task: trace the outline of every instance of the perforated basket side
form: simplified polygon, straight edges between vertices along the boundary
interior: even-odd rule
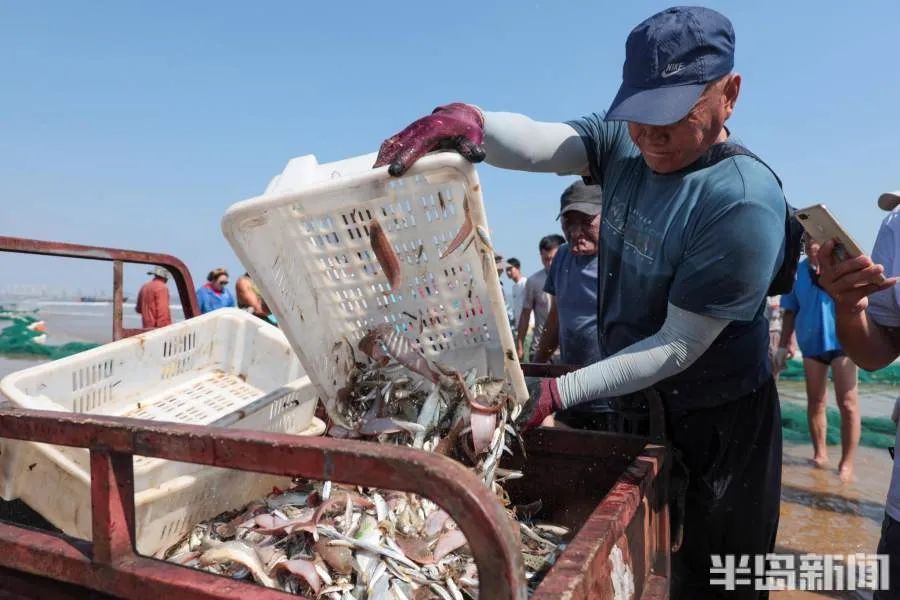
[[[290,484],[290,478],[229,469],[205,468],[204,470],[168,481],[162,486],[140,492],[135,496],[137,548],[141,554],[153,555],[164,550],[183,536],[196,524],[213,517],[227,510],[237,509],[271,492],[274,485],[286,489]],[[302,436],[321,436],[325,430],[325,424],[320,420],[313,418],[303,430],[289,429],[285,431]]]
[[[482,374],[507,375],[518,399],[527,396],[497,276],[477,176],[472,166],[456,155],[444,154],[424,158],[405,178],[393,179],[383,168],[310,186],[300,191],[252,199],[231,207],[223,219],[223,232],[261,290],[312,380],[320,389],[330,409],[338,390],[345,384],[349,365],[358,357],[357,342],[370,328],[386,323],[431,359],[462,369],[474,367]],[[372,247],[370,225],[378,221],[399,261],[401,283],[393,290]],[[467,220],[471,218],[471,232],[459,247],[442,257]]]
[[[12,374],[0,381],[0,388],[14,405],[37,409],[103,413],[183,423],[208,424],[233,414],[239,416],[224,426],[284,432],[302,430],[311,422],[317,397],[282,332],[241,310],[223,310]],[[6,500],[21,498],[55,525],[71,535],[89,536],[89,458],[87,450],[4,439],[0,456],[0,492]],[[135,486],[138,491],[159,486],[170,480],[205,468],[199,465],[135,456],[134,461]],[[46,494],[48,486],[66,494]],[[265,393],[272,404],[258,402]]]

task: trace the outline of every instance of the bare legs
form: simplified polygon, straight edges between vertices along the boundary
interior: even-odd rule
[[[841,432],[842,454],[839,466],[839,473],[842,481],[850,481],[853,477],[854,462],[856,451],[859,445],[861,429],[861,419],[859,409],[857,367],[848,357],[838,357],[831,363],[836,399],[841,416]]]
[[[808,424],[813,446],[814,455],[811,461],[813,465],[819,468],[823,468],[827,465],[828,459],[826,447],[826,437],[827,425],[826,410],[828,366],[809,358],[804,357],[803,362],[805,374],[805,379],[808,407],[807,414]]]
[[[842,453],[838,469],[842,481],[850,481],[853,477],[853,468],[855,456],[859,443],[861,428],[857,384],[857,367],[848,357],[837,357],[830,365],[833,374],[836,399],[841,416],[841,431]],[[811,461],[814,466],[824,468],[828,462],[826,443],[827,422],[826,415],[827,384],[828,366],[812,359],[804,358],[804,365],[808,406],[808,424],[813,446],[813,457]]]

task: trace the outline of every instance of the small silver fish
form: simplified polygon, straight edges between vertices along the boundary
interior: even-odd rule
[[[253,547],[241,541],[232,540],[211,548],[202,554],[199,559],[200,564],[207,565],[228,562],[241,564],[248,569],[258,583],[268,587],[276,587],[278,582],[266,572],[257,552]]]

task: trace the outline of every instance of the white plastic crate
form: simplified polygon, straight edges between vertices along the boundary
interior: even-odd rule
[[[292,160],[283,173],[272,180],[265,195],[233,205],[222,219],[224,234],[262,292],[313,382],[319,387],[331,414],[337,391],[345,385],[348,367],[361,337],[375,325],[388,324],[432,360],[464,370],[475,366],[481,375],[507,376],[518,399],[528,397],[507,316],[490,242],[473,229],[471,245],[466,242],[444,258],[439,258],[464,224],[466,202],[474,225],[485,235],[488,229],[478,178],[474,166],[453,152],[425,156],[403,178],[390,178],[386,168],[371,169],[375,154],[319,165],[312,155]],[[400,260],[402,282],[392,290],[373,251],[368,226],[376,218]]]
[[[238,308],[221,310],[8,375],[0,381],[0,391],[16,407],[127,417],[200,425],[216,425],[276,432],[320,434],[323,424],[312,421],[318,395],[281,331]],[[199,465],[135,456],[134,468],[139,546],[151,552],[167,540],[175,540],[199,513],[208,517],[237,506],[270,489],[275,478],[252,473],[231,472]],[[91,539],[89,452],[85,449],[0,439],[0,495],[9,501],[18,497],[66,534]]]

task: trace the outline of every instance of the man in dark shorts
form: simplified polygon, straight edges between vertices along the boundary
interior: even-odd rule
[[[827,423],[826,410],[828,374],[830,368],[833,378],[835,395],[841,418],[842,453],[838,471],[841,481],[852,480],[854,460],[860,437],[861,421],[859,408],[857,367],[845,354],[837,337],[834,302],[818,283],[819,262],[818,257],[819,245],[804,235],[804,246],[808,257],[798,265],[797,279],[792,292],[781,297],[783,316],[781,348],[790,348],[791,336],[795,333],[803,358],[808,406],[807,415],[813,450],[812,465],[826,469],[828,461],[826,442]]]

